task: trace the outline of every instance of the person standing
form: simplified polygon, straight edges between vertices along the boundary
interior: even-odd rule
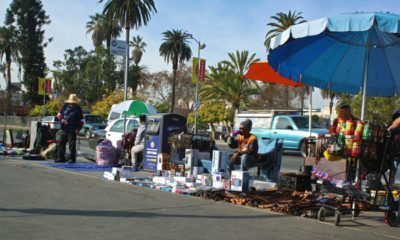
[[[333,134],[337,134],[339,130],[342,126],[339,125],[339,120],[346,122],[348,120],[355,121],[359,120],[359,119],[353,116],[350,105],[345,104],[339,107],[339,117],[335,119],[334,120],[329,130],[329,133]]]
[[[145,138],[145,134],[147,126],[147,116],[142,114],[139,118],[140,124],[138,128],[135,140],[134,145],[131,150],[131,163],[135,170],[139,170],[138,157],[138,155],[144,151]]]
[[[242,171],[247,171],[249,167],[253,166],[258,160],[258,144],[257,137],[250,133],[252,126],[252,121],[248,119],[240,123],[238,135],[240,136],[237,139],[237,140],[232,137],[228,138],[228,144],[230,148],[238,148],[230,159],[227,164],[226,178],[230,180],[231,172],[234,169],[234,164],[239,163]]]
[[[79,132],[83,125],[83,120],[84,118],[82,109],[79,105],[79,100],[75,94],[70,94],[69,98],[65,102],[65,103],[59,112],[57,117],[61,122],[61,128],[58,133],[58,159],[54,162],[66,162],[65,154],[66,150],[66,144],[68,143],[70,154],[70,158],[68,163],[76,163],[76,142],[77,136]]]

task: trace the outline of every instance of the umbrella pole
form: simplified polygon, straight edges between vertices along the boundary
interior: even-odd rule
[[[365,117],[365,112],[366,92],[367,83],[368,71],[368,63],[370,51],[370,47],[368,46],[367,46],[365,62],[364,63],[364,78],[363,87],[362,98],[361,117],[361,121],[364,121]],[[356,168],[355,183],[357,183],[359,179],[360,171],[360,159],[358,159],[357,162]],[[356,203],[354,200],[352,204],[352,209],[355,209],[356,205]],[[354,210],[352,214],[354,218]]]
[[[362,99],[361,116],[361,120],[364,121],[365,119],[365,110],[366,94],[367,78],[368,64],[366,64],[365,68],[366,70],[364,78],[363,86]],[[369,55],[369,50],[367,50],[367,59]]]
[[[309,86],[310,89],[308,90],[310,91],[309,98],[309,137],[311,137],[312,125],[312,89],[313,91],[312,86]]]

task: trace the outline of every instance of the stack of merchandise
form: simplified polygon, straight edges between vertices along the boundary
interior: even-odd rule
[[[327,149],[324,153],[325,158],[329,160],[336,160],[340,158],[334,156],[342,156],[354,158],[358,158],[359,157],[371,159],[376,157],[381,145],[385,142],[385,128],[373,125],[369,122],[348,120],[346,121],[339,119],[338,126],[336,129],[337,142],[331,143]]]
[[[5,155],[12,156],[21,155],[25,154],[26,150],[23,148],[12,148],[4,146],[1,142],[0,145],[0,155]]]

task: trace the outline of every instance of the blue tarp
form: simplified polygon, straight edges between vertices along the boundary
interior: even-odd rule
[[[112,168],[110,167],[102,167],[98,166],[94,163],[77,163],[73,164],[63,163],[43,163],[43,165],[63,169],[74,171],[111,171]]]

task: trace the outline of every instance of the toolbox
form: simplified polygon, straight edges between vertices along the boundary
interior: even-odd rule
[[[311,190],[311,186],[310,175],[297,173],[282,173],[280,174],[279,187],[281,189],[286,189],[294,191],[300,191]]]

